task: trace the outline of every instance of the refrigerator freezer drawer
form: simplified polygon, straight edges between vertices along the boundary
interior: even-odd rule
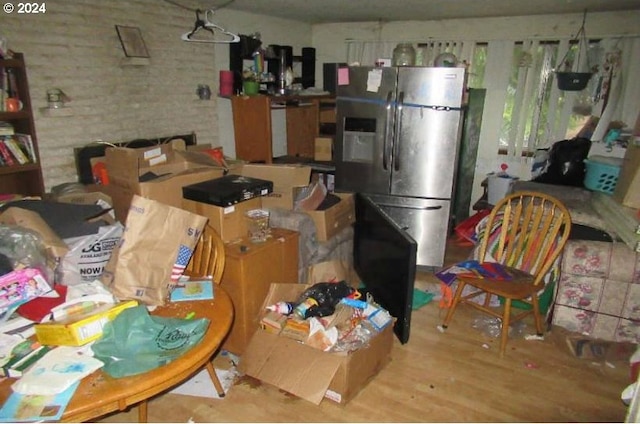
[[[408,233],[411,237],[415,239],[418,245],[416,261],[416,266],[429,267],[439,267],[443,265],[449,226],[450,200],[399,197],[375,195],[370,195],[371,199],[395,222]]]

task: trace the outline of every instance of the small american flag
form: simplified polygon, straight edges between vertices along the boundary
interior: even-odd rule
[[[191,249],[184,245],[180,245],[177,256],[175,264],[173,266],[171,274],[171,281],[176,282],[182,275],[188,263],[192,253]]]

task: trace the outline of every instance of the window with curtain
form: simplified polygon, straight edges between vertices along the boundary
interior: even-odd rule
[[[625,67],[633,56],[629,50],[625,56],[624,51],[630,49],[634,41],[630,39],[609,39],[589,40],[584,43],[572,40],[530,40],[514,43],[512,47],[512,61],[508,79],[499,140],[499,153],[514,157],[532,156],[536,149],[548,147],[556,141],[582,135],[589,137],[593,134],[592,125],[602,116],[607,105],[620,100],[620,90],[627,74]],[[585,90],[575,91],[564,91],[558,88],[556,71],[593,72]]]

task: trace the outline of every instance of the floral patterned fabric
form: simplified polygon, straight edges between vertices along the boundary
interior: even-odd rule
[[[566,244],[563,256],[556,300],[553,312],[553,324],[595,338],[612,341],[625,341],[640,343],[640,254],[636,254],[623,243],[613,243],[577,240],[571,240]]]

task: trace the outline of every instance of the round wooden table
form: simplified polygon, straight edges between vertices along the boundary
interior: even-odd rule
[[[219,348],[230,329],[233,319],[233,305],[228,294],[218,285],[214,285],[215,299],[169,303],[162,307],[158,307],[151,315],[182,318],[193,312],[195,318],[205,317],[210,320],[210,324],[202,340],[184,355],[168,364],[139,375],[121,378],[114,378],[99,370],[84,378],[67,407],[62,417],[63,422],[83,422],[90,421],[115,411],[122,411],[131,406],[141,402],[139,410],[139,422],[146,422],[147,410],[146,400],[184,381],[206,366],[209,372],[215,372],[211,361],[212,357]],[[6,399],[11,392],[11,385],[16,379],[6,379],[0,383],[0,399]]]

